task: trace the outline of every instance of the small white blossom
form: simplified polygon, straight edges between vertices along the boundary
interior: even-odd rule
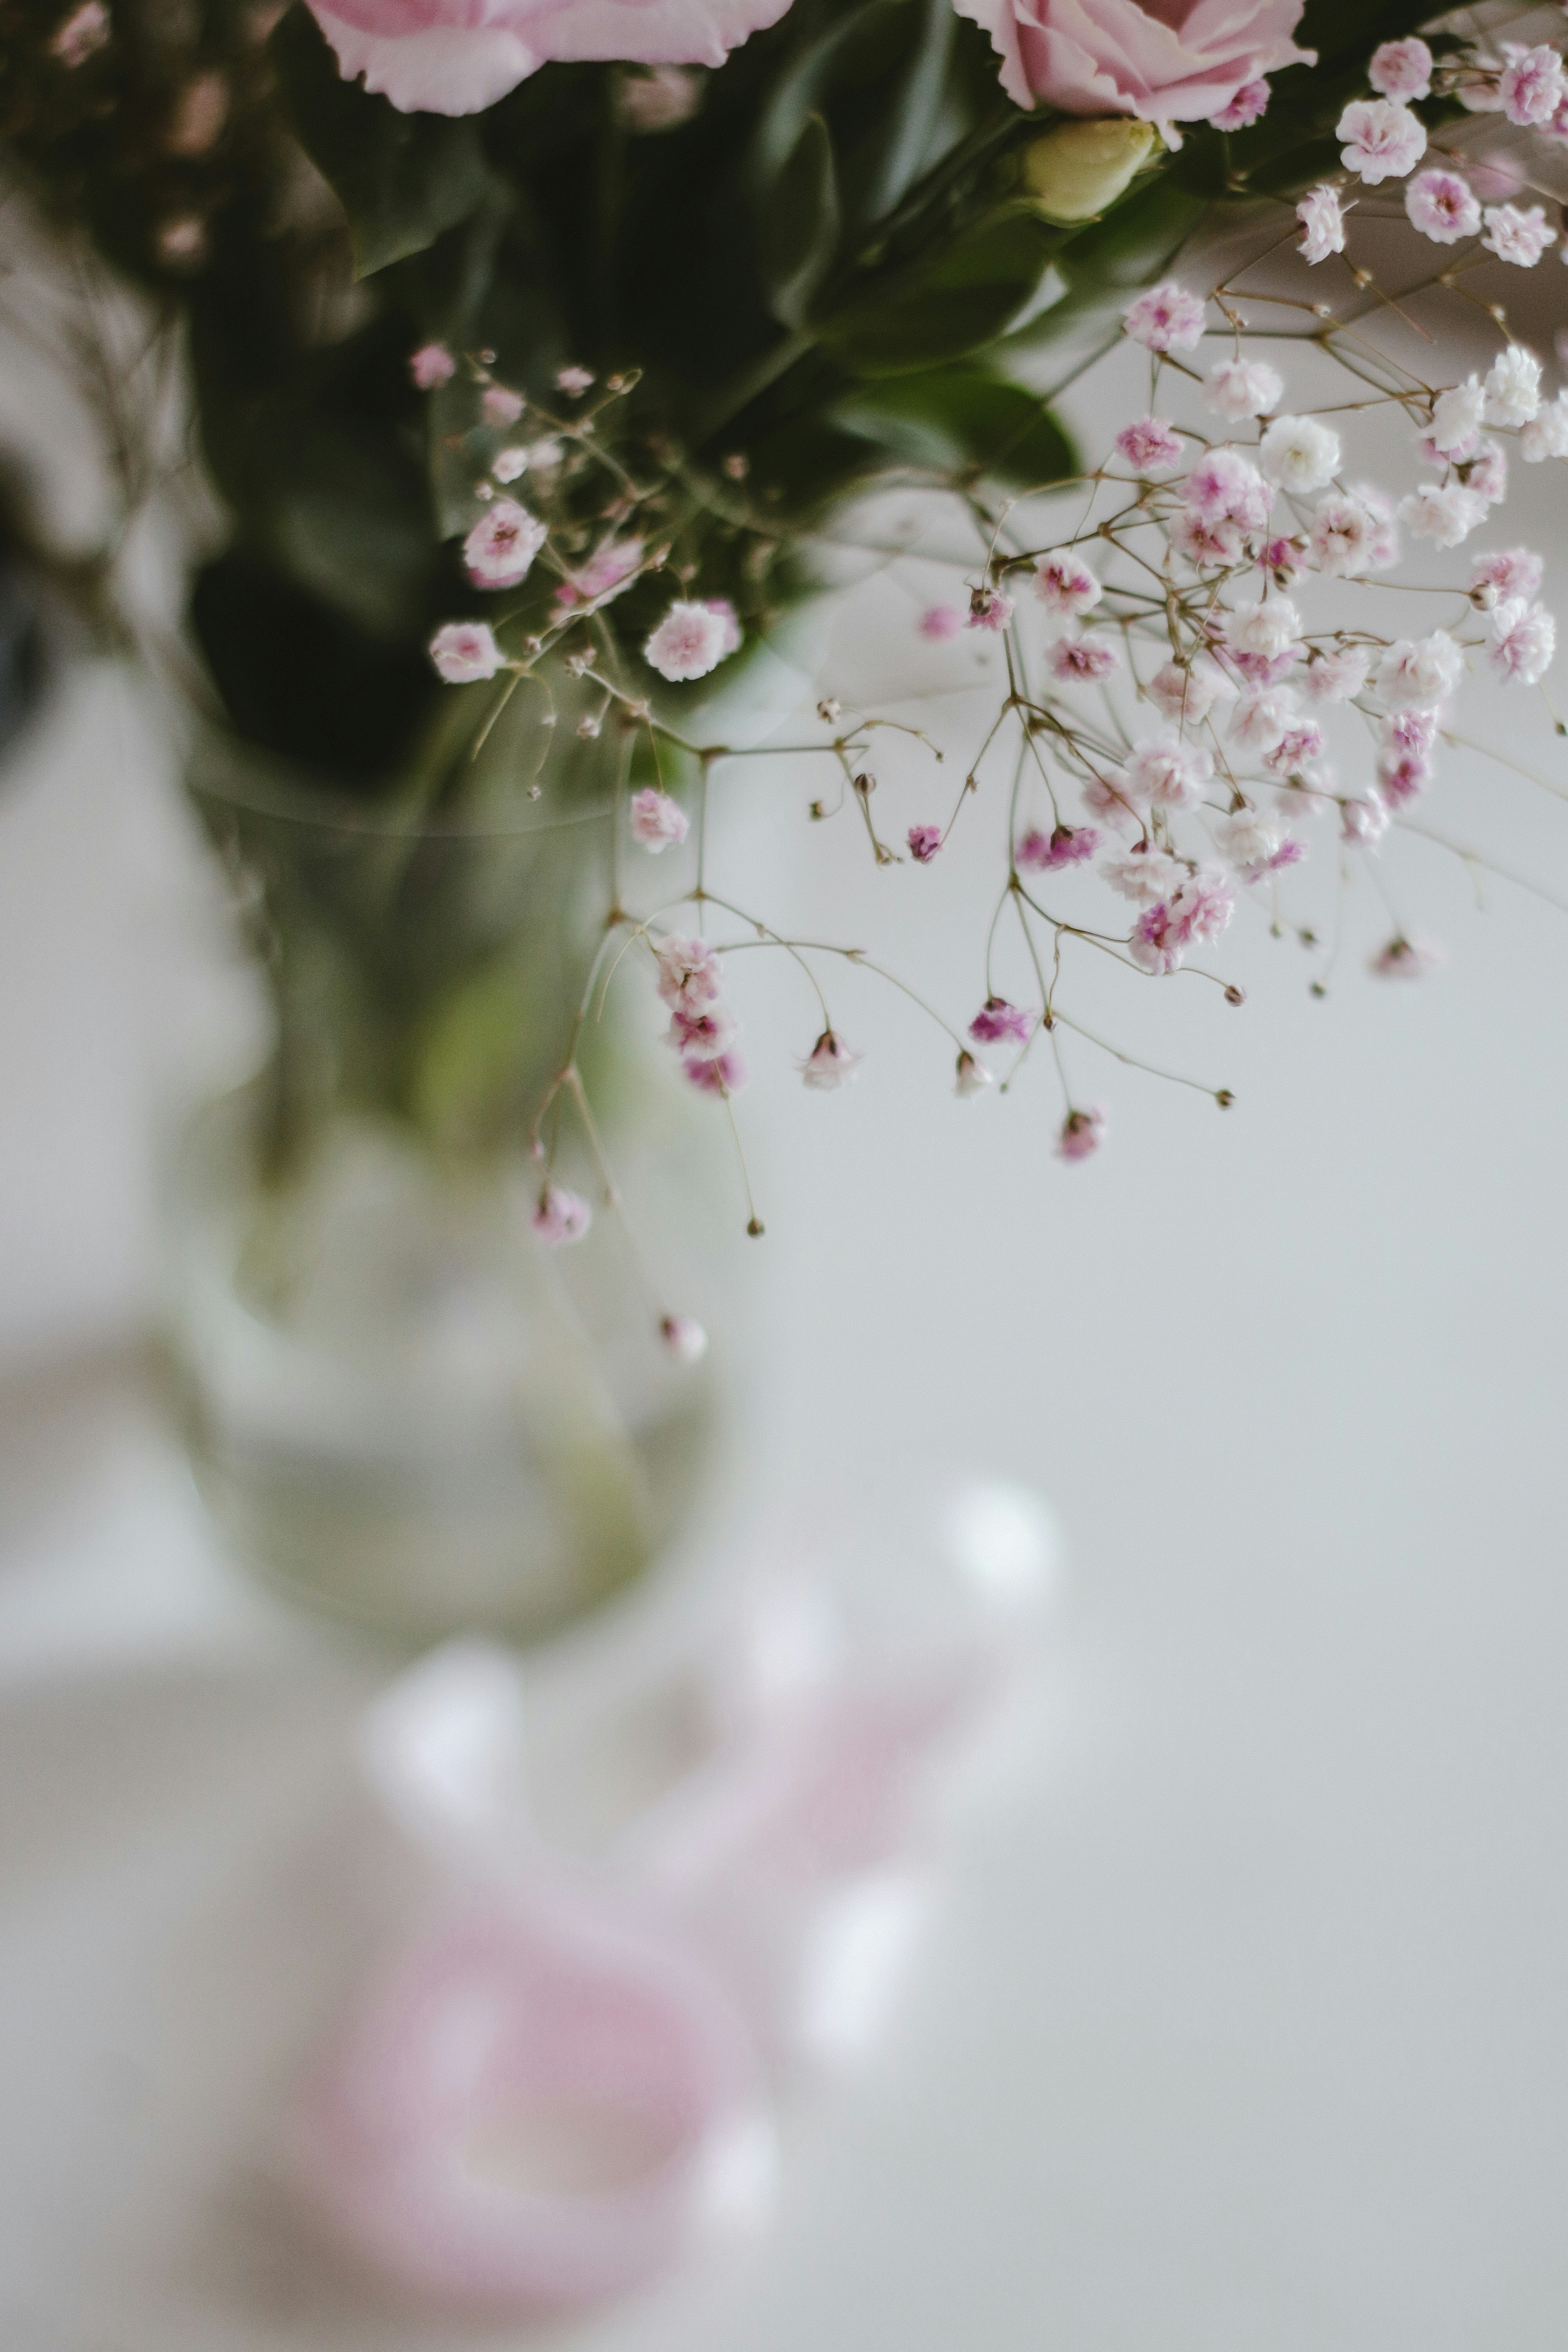
[[[1264,476],[1292,495],[1306,495],[1326,487],[1340,468],[1342,455],[1340,437],[1334,431],[1310,417],[1282,416],[1274,420],[1266,430],[1259,446],[1258,462]]]
[[[1501,260],[1525,268],[1536,266],[1547,247],[1557,240],[1557,231],[1548,226],[1542,205],[1521,208],[1506,204],[1486,207],[1483,216],[1487,229],[1481,242]]]
[[[428,648],[435,667],[445,682],[458,684],[494,678],[505,658],[489,626],[485,623],[459,622],[446,625],[434,635]]]
[[[689,833],[689,819],[673,798],[654,787],[646,787],[632,795],[629,810],[629,826],[635,839],[651,854],[659,855],[666,847],[684,842]]]
[[[1271,413],[1283,394],[1283,382],[1277,371],[1265,362],[1233,359],[1218,362],[1208,373],[1205,398],[1210,409],[1234,424]]]
[[[1178,809],[1194,805],[1212,776],[1212,761],[1207,752],[1174,736],[1142,740],[1134,745],[1121,774],[1126,796],[1139,806],[1147,803]]]
[[[1185,877],[1186,867],[1170,853],[1152,845],[1141,849],[1136,847],[1104,861],[1099,869],[1102,878],[1119,894],[1137,905],[1152,905],[1169,898]]]
[[[1297,248],[1312,266],[1344,249],[1346,238],[1343,214],[1338,192],[1329,185],[1318,185],[1297,204],[1296,212],[1305,232]]]
[[[1301,635],[1302,620],[1294,604],[1285,595],[1272,595],[1232,612],[1226,620],[1226,639],[1235,650],[1272,661],[1298,644]]]
[[[836,1090],[852,1078],[864,1055],[848,1048],[834,1031],[826,1029],[817,1039],[810,1055],[798,1065],[803,1082],[809,1089],[820,1091]]]
[[[1523,427],[1520,436],[1520,454],[1526,463],[1539,463],[1549,457],[1560,458],[1568,457],[1568,391],[1561,392],[1553,401],[1543,405],[1533,419]]]
[[[1506,428],[1520,427],[1533,419],[1541,405],[1541,363],[1534,354],[1518,345],[1510,345],[1496,361],[1485,379],[1485,421],[1491,425]]]
[[[1377,520],[1359,498],[1332,491],[1315,509],[1308,539],[1318,569],[1329,577],[1363,577],[1371,570],[1377,534]]]
[[[1489,502],[1480,492],[1456,483],[1445,487],[1426,482],[1400,504],[1399,514],[1415,537],[1429,539],[1443,549],[1460,544],[1486,519]]]
[[[1486,414],[1487,392],[1473,373],[1465,383],[1445,390],[1434,404],[1429,438],[1436,451],[1444,455],[1465,452],[1478,436]]]
[[[1296,696],[1288,688],[1275,688],[1239,699],[1231,719],[1230,737],[1242,749],[1266,754],[1277,749],[1300,712]]]
[[[468,533],[464,542],[464,560],[470,580],[478,586],[496,591],[520,583],[526,575],[548,535],[544,524],[510,499],[497,499]]]
[[[1407,107],[1381,99],[1351,102],[1344,110],[1335,133],[1342,142],[1342,163],[1371,186],[1387,178],[1402,178],[1412,170],[1426,149],[1426,130]]]
[[[721,614],[706,604],[687,600],[677,600],[643,646],[644,657],[668,682],[692,681],[710,674],[731,649],[729,630]]]
[[[1529,604],[1521,598],[1500,603],[1489,617],[1495,643],[1488,656],[1492,669],[1507,682],[1532,686],[1543,677],[1554,656],[1556,630],[1554,617],[1542,606]]]
[[[1389,709],[1435,709],[1451,696],[1463,675],[1464,662],[1460,647],[1441,629],[1416,642],[1399,640],[1386,649],[1379,661],[1375,681],[1378,696]]]
[[[1301,678],[1308,695],[1317,700],[1340,701],[1352,699],[1363,689],[1371,666],[1371,649],[1362,644],[1338,647],[1310,661]]]

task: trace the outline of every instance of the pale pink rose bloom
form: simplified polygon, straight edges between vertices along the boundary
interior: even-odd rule
[[[1529,602],[1539,593],[1543,574],[1543,559],[1534,552],[1522,547],[1480,554],[1474,559],[1471,573],[1471,588],[1492,588],[1500,600],[1518,599]]]
[[[1316,61],[1314,53],[1299,50],[1291,37],[1302,13],[1297,0],[1173,0],[1157,14],[1130,0],[954,0],[961,12],[985,28],[1002,60],[1002,82],[1009,96],[1026,110],[1043,101],[1073,115],[1130,115],[1163,124],[1207,120],[1229,105],[1243,88],[1289,64]]]
[[[1449,245],[1478,234],[1481,226],[1481,208],[1468,182],[1454,171],[1434,168],[1417,174],[1406,186],[1405,196],[1406,214],[1413,226],[1430,240]]]
[[[535,1233],[549,1245],[557,1246],[576,1242],[585,1234],[593,1219],[588,1203],[572,1191],[550,1181],[544,1184],[531,1219]]]
[[[475,584],[493,591],[517,585],[526,575],[547,537],[545,525],[525,509],[510,499],[497,499],[469,531],[464,542],[464,559],[468,576]]]
[[[1540,682],[1554,656],[1556,632],[1554,616],[1540,605],[1527,605],[1522,599],[1511,599],[1499,604],[1490,616],[1495,643],[1488,656],[1492,669],[1507,683],[1532,686]]]
[[[929,608],[922,613],[918,625],[921,635],[933,642],[948,641],[963,633],[967,617],[959,608],[950,605],[937,605]]]
[[[1379,976],[1417,981],[1440,966],[1444,959],[1441,950],[1430,943],[1415,941],[1397,935],[1369,961],[1369,970]]]
[[[1123,331],[1132,340],[1155,352],[1194,349],[1203,333],[1205,315],[1205,301],[1173,281],[1165,281],[1136,298],[1123,315]]]
[[[1399,178],[1412,170],[1426,149],[1427,134],[1418,118],[1405,107],[1380,99],[1351,102],[1343,110],[1335,133],[1342,142],[1342,163],[1371,186],[1387,178]]]
[[[425,345],[412,354],[409,364],[412,378],[417,389],[427,390],[437,388],[451,380],[457,370],[457,361],[441,343],[432,342]]]
[[[1435,58],[1426,44],[1419,38],[1410,37],[1384,43],[1374,51],[1368,68],[1368,79],[1375,93],[1392,101],[1408,103],[1429,97]]]
[[[1170,471],[1180,464],[1184,453],[1181,436],[1163,421],[1150,416],[1129,425],[1117,435],[1114,446],[1119,456],[1139,474]]]
[[[1056,1156],[1068,1162],[1079,1162],[1090,1157],[1102,1144],[1108,1129],[1108,1115],[1104,1106],[1094,1106],[1088,1109],[1069,1111],[1064,1121],[1054,1148]]]
[[[460,115],[484,110],[549,60],[720,66],[731,50],[784,15],[790,0],[311,0],[312,9],[346,79],[359,79],[401,110]]]
[[[428,649],[435,667],[445,682],[458,684],[493,678],[505,659],[489,625],[476,622],[458,622],[443,625],[433,637]]]
[[[1334,188],[1323,184],[1310,190],[1296,205],[1296,215],[1305,232],[1297,248],[1312,266],[1344,249],[1346,240],[1345,223],[1340,196]]]
[[[1536,266],[1547,247],[1557,240],[1557,231],[1547,225],[1542,205],[1521,208],[1508,205],[1487,206],[1484,215],[1486,232],[1481,242],[1501,260],[1527,268]]]
[[[709,1342],[707,1330],[693,1318],[679,1315],[666,1315],[660,1321],[659,1337],[666,1349],[678,1362],[689,1365],[700,1360],[707,1352]]]
[[[849,1049],[832,1029],[826,1029],[817,1039],[810,1055],[797,1065],[804,1083],[810,1090],[824,1091],[835,1090],[852,1078],[864,1055]]]
[[[702,940],[670,935],[657,941],[655,951],[658,971],[657,989],[661,999],[674,1010],[692,1015],[706,1011],[717,1003],[721,994],[721,967],[720,957]]]
[[[678,599],[645,643],[644,656],[669,682],[691,681],[710,674],[725,656],[729,634],[722,617],[704,603]]]
[[[1210,127],[1224,131],[1237,131],[1248,127],[1261,118],[1267,110],[1270,95],[1269,87],[1266,80],[1259,79],[1244,84],[1228,104],[1208,118]]]
[[[1526,48],[1511,43],[1504,46],[1508,59],[1499,85],[1504,114],[1516,127],[1529,127],[1552,121],[1565,95],[1563,60],[1555,49],[1544,44]]]
[[[1065,551],[1046,556],[1033,575],[1036,596],[1054,620],[1068,621],[1080,617],[1100,601],[1101,584],[1086,562],[1075,553]]]
[[[684,842],[689,833],[689,820],[672,797],[653,787],[647,787],[631,795],[629,823],[634,838],[651,854],[659,855],[666,847]]]

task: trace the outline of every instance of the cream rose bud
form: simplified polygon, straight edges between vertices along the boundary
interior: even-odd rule
[[[1151,124],[1120,116],[1100,121],[1078,121],[1059,125],[1027,147],[1024,160],[1025,186],[1043,216],[1055,224],[1069,225],[1094,219],[1120,196],[1159,144],[1158,135]]]
[[[1131,0],[954,0],[959,12],[983,26],[1001,58],[1001,79],[1009,96],[1026,110],[1044,102],[1072,115],[1096,117],[1129,115],[1157,124],[1205,121],[1223,110],[1244,88],[1289,64],[1315,62],[1315,53],[1298,48],[1292,37],[1302,13],[1300,0],[1240,0],[1222,8],[1213,0],[1171,0],[1156,12]]]
[[[461,115],[485,110],[548,61],[618,61],[653,66],[721,66],[730,51],[784,15],[791,0],[309,0],[344,79],[359,79],[401,110]]]

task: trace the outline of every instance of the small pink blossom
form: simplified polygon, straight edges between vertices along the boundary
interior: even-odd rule
[[[1188,508],[1210,523],[1229,520],[1247,531],[1265,528],[1274,503],[1274,493],[1255,465],[1234,449],[1223,447],[1208,451],[1191,470],[1184,492]]]
[[[1116,436],[1114,446],[1118,454],[1138,475],[1170,472],[1181,463],[1184,452],[1181,436],[1163,420],[1149,416],[1125,426]]]
[[[1472,184],[1484,204],[1502,204],[1513,200],[1526,184],[1527,175],[1526,166],[1517,156],[1504,150],[1493,148],[1475,153],[1468,161]]]
[[[1346,234],[1342,206],[1338,192],[1329,185],[1318,185],[1298,203],[1295,213],[1305,232],[1297,247],[1310,265],[1315,265],[1345,248]]]
[[[1368,79],[1373,90],[1381,97],[1400,104],[1422,100],[1430,95],[1434,58],[1426,44],[1419,38],[1410,37],[1382,43],[1373,53],[1368,68]]]
[[[1203,335],[1205,314],[1205,300],[1170,279],[1140,295],[1123,314],[1124,333],[1151,351],[1159,353],[1194,349]]]
[[[1068,551],[1047,556],[1037,568],[1034,577],[1035,593],[1046,610],[1057,621],[1069,621],[1082,616],[1100,602],[1102,591],[1100,580],[1081,558]]]
[[[575,1193],[552,1181],[543,1186],[531,1219],[534,1232],[552,1247],[577,1242],[587,1233],[593,1218],[588,1203]]]
[[[1347,845],[1374,849],[1388,829],[1390,819],[1389,810],[1374,785],[1363,794],[1347,799],[1341,807],[1342,836]]]
[[[1005,631],[1015,611],[1015,600],[1003,591],[988,586],[982,586],[973,590],[966,626],[998,634]]]
[[[1207,941],[1226,929],[1234,912],[1234,891],[1228,879],[1215,868],[1202,868],[1182,883],[1169,899],[1148,908],[1136,923],[1129,941],[1130,953],[1142,969],[1152,974],[1169,974],[1180,967],[1189,948]]]
[[[992,1073],[966,1049],[961,1049],[956,1058],[954,1093],[961,1099],[973,1099],[994,1083]]]
[[[1217,699],[1231,689],[1213,661],[1204,658],[1185,667],[1173,661],[1165,664],[1149,681],[1144,692],[1166,719],[1179,725],[1199,726],[1210,712]]]
[[[1306,669],[1301,681],[1309,696],[1317,700],[1340,701],[1352,699],[1363,689],[1371,665],[1371,648],[1358,644],[1336,647],[1313,658]]]
[[[1257,561],[1260,569],[1270,574],[1278,585],[1289,586],[1307,570],[1305,543],[1300,539],[1280,535],[1268,541],[1259,549]]]
[[[575,608],[603,605],[631,585],[643,562],[646,543],[639,538],[607,541],[595,551],[585,564],[572,572],[556,589],[552,620],[557,624]]]
[[[1481,226],[1481,207],[1467,181],[1451,170],[1433,168],[1419,173],[1408,183],[1404,195],[1407,215],[1413,226],[1429,240],[1450,245],[1479,233]]]
[[[1267,110],[1270,95],[1269,84],[1265,80],[1259,79],[1243,85],[1226,105],[1208,119],[1210,127],[1222,131],[1233,131],[1247,128],[1260,119]]]
[[[969,1034],[976,1043],[998,1043],[1012,1039],[1021,1044],[1027,1044],[1035,1027],[1037,1016],[1031,1012],[1015,1005],[1003,998],[990,996],[969,1025]]]
[[[715,1060],[728,1050],[738,1034],[740,1024],[731,1010],[720,1003],[699,1013],[674,1010],[665,1041],[688,1061]]]
[[[489,426],[504,428],[516,423],[521,415],[525,404],[521,396],[507,388],[491,385],[485,390],[481,402],[483,420]]]
[[[689,819],[673,798],[654,787],[647,787],[631,795],[629,823],[633,837],[651,854],[658,855],[668,846],[684,842],[689,833]]]
[[[1059,637],[1050,649],[1045,663],[1052,677],[1064,683],[1102,680],[1113,674],[1120,666],[1120,653],[1114,642],[1101,632]]]
[[[1092,858],[1100,839],[1095,828],[1089,826],[1074,828],[1058,824],[1048,836],[1037,829],[1030,829],[1018,843],[1014,853],[1014,863],[1024,870],[1057,871]]]
[[[1342,163],[1370,186],[1388,178],[1400,178],[1412,170],[1426,149],[1427,136],[1425,127],[1408,108],[1383,99],[1350,102],[1342,114],[1335,134],[1342,142]]]
[[[691,1016],[706,1011],[717,1003],[721,994],[721,967],[719,956],[701,939],[669,936],[658,940],[654,948],[658,971],[657,989],[661,999],[674,1010]]]
[[[495,500],[470,530],[464,542],[464,559],[468,576],[474,584],[492,591],[516,585],[525,577],[548,536],[543,523],[514,500],[503,498]]]
[[[1233,359],[1217,362],[1205,378],[1205,405],[1233,424],[1267,415],[1277,406],[1284,390],[1282,380],[1276,370],[1263,362]]]
[[[1358,499],[1373,518],[1373,530],[1368,554],[1368,568],[1374,572],[1389,569],[1400,560],[1400,546],[1394,499],[1372,483],[1349,484],[1349,495]]]
[[[1288,726],[1279,740],[1265,756],[1264,763],[1272,773],[1280,776],[1292,776],[1307,772],[1322,754],[1325,744],[1321,729],[1314,720],[1305,719]]]
[[[948,641],[963,633],[967,616],[956,606],[938,604],[923,611],[918,625],[921,635],[932,642]]]
[[[1430,539],[1436,546],[1446,549],[1458,545],[1487,519],[1488,500],[1480,492],[1456,482],[1442,486],[1426,482],[1400,503],[1399,514],[1415,538]]]
[[[847,1046],[832,1029],[828,1027],[819,1035],[809,1055],[797,1065],[804,1083],[809,1089],[816,1091],[836,1090],[852,1078],[864,1056]]]
[[[1107,860],[1099,870],[1103,880],[1121,896],[1138,905],[1149,906],[1171,898],[1185,877],[1187,868],[1175,856],[1148,842],[1135,844],[1121,856]]]
[[[644,658],[669,682],[693,681],[710,673],[725,656],[731,633],[721,615],[702,601],[677,600],[644,644]]]
[[[679,127],[694,117],[702,103],[703,76],[681,65],[651,65],[638,72],[622,76],[615,91],[616,114],[621,125],[635,135],[660,135]]]
[[[1237,524],[1226,519],[1210,520],[1190,506],[1180,509],[1171,524],[1170,538],[1172,550],[1200,572],[1236,564],[1245,553],[1242,534]]]
[[[555,379],[557,389],[571,397],[579,397],[591,388],[595,381],[594,373],[578,365],[568,365],[558,371]]]
[[[1528,549],[1522,548],[1482,553],[1474,559],[1471,569],[1471,588],[1492,588],[1499,599],[1521,599],[1528,602],[1538,593],[1543,575],[1543,558]]]
[[[416,387],[425,392],[438,388],[451,380],[457,370],[457,361],[445,346],[437,342],[430,342],[412,353],[409,362],[410,373]]]
[[[1207,752],[1173,736],[1144,739],[1135,743],[1122,771],[1122,790],[1135,805],[1150,804],[1177,810],[1195,806],[1213,776],[1212,760]]]
[[[1542,205],[1522,208],[1502,204],[1487,207],[1484,214],[1486,231],[1481,242],[1501,260],[1523,268],[1534,268],[1548,247],[1557,240],[1557,231],[1548,226]]]
[[[1506,499],[1508,477],[1507,460],[1501,448],[1489,439],[1482,442],[1476,455],[1467,465],[1465,477],[1466,488],[1490,506],[1500,504]]]
[[[1498,87],[1506,118],[1517,127],[1529,127],[1551,122],[1565,97],[1563,65],[1558,51],[1545,43],[1527,48],[1510,43],[1504,50],[1508,59]]]
[[[681,1064],[683,1075],[696,1089],[724,1097],[737,1092],[746,1084],[748,1076],[746,1066],[740,1055],[731,1050],[713,1057],[685,1056]]]
[[[1063,1123],[1054,1148],[1056,1156],[1068,1162],[1079,1162],[1086,1160],[1100,1148],[1108,1130],[1108,1115],[1104,1106],[1094,1106],[1089,1109],[1070,1109]]]
[[[458,622],[443,625],[431,640],[428,650],[433,663],[441,677],[447,683],[459,684],[493,678],[505,659],[489,626],[484,623]]]
[[[700,1361],[707,1352],[709,1342],[708,1335],[702,1325],[692,1318],[679,1315],[667,1315],[660,1319],[659,1329],[660,1340],[669,1354],[679,1363],[690,1365]]]
[[[1424,757],[1430,753],[1437,739],[1442,715],[1436,710],[1406,709],[1394,713],[1384,724],[1384,747],[1395,754],[1412,754]]]
[[[1363,576],[1371,568],[1372,552],[1376,534],[1375,519],[1357,497],[1332,490],[1320,501],[1313,517],[1308,540],[1318,569],[1327,576],[1351,578]]]
[[[1407,980],[1419,980],[1439,967],[1444,960],[1442,951],[1431,943],[1415,941],[1403,935],[1397,935],[1369,960],[1369,968],[1375,975]]]
[[[496,455],[490,469],[494,478],[503,484],[509,484],[521,477],[528,467],[528,451],[522,446],[511,446],[503,449]]]
[[[709,611],[720,621],[723,632],[720,659],[726,658],[741,647],[743,634],[738,614],[732,602],[724,598],[701,599]]]
[[[1379,793],[1390,810],[1397,812],[1413,802],[1432,779],[1435,770],[1430,760],[1417,752],[1387,753],[1377,762],[1376,776]]]
[[[1266,754],[1275,750],[1296,719],[1298,708],[1295,697],[1289,689],[1276,688],[1241,698],[1231,717],[1230,736],[1240,749]]]
[[[1396,641],[1381,656],[1376,675],[1376,690],[1384,706],[1391,710],[1434,708],[1447,701],[1456,689],[1464,672],[1463,652],[1447,632],[1439,630],[1418,641]]]
[[[50,54],[68,69],[76,69],[108,42],[111,29],[108,12],[100,0],[82,0],[82,5],[76,8],[52,36],[48,45]]]
[[[1556,630],[1554,617],[1541,605],[1528,605],[1517,598],[1501,603],[1491,614],[1491,625],[1496,641],[1488,656],[1494,672],[1507,683],[1534,686],[1543,677],[1554,656]]]
[[[1083,785],[1081,796],[1085,809],[1104,826],[1116,834],[1126,835],[1141,829],[1142,822],[1142,811],[1132,803],[1121,771],[1112,770],[1106,773],[1094,775]]]
[[[931,864],[943,845],[941,827],[931,824],[919,824],[910,827],[906,837],[910,853],[916,862],[922,865]]]
[[[1300,845],[1284,840],[1279,822],[1248,804],[1219,820],[1214,829],[1222,853],[1246,883],[1253,885],[1300,859]]]

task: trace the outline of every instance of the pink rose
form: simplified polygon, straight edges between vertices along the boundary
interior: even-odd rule
[[[1009,96],[1025,110],[1044,102],[1075,115],[1128,114],[1161,124],[1207,120],[1228,107],[1241,90],[1288,64],[1315,61],[1314,54],[1298,49],[1291,37],[1303,10],[1299,0],[1168,0],[1156,13],[1132,0],[955,0],[956,7],[985,28],[1002,59],[1002,81]]]
[[[546,62],[560,60],[721,66],[731,48],[784,16],[791,0],[332,0],[310,2],[345,79],[363,78],[367,89],[385,96],[399,110],[462,115],[488,109]]]

